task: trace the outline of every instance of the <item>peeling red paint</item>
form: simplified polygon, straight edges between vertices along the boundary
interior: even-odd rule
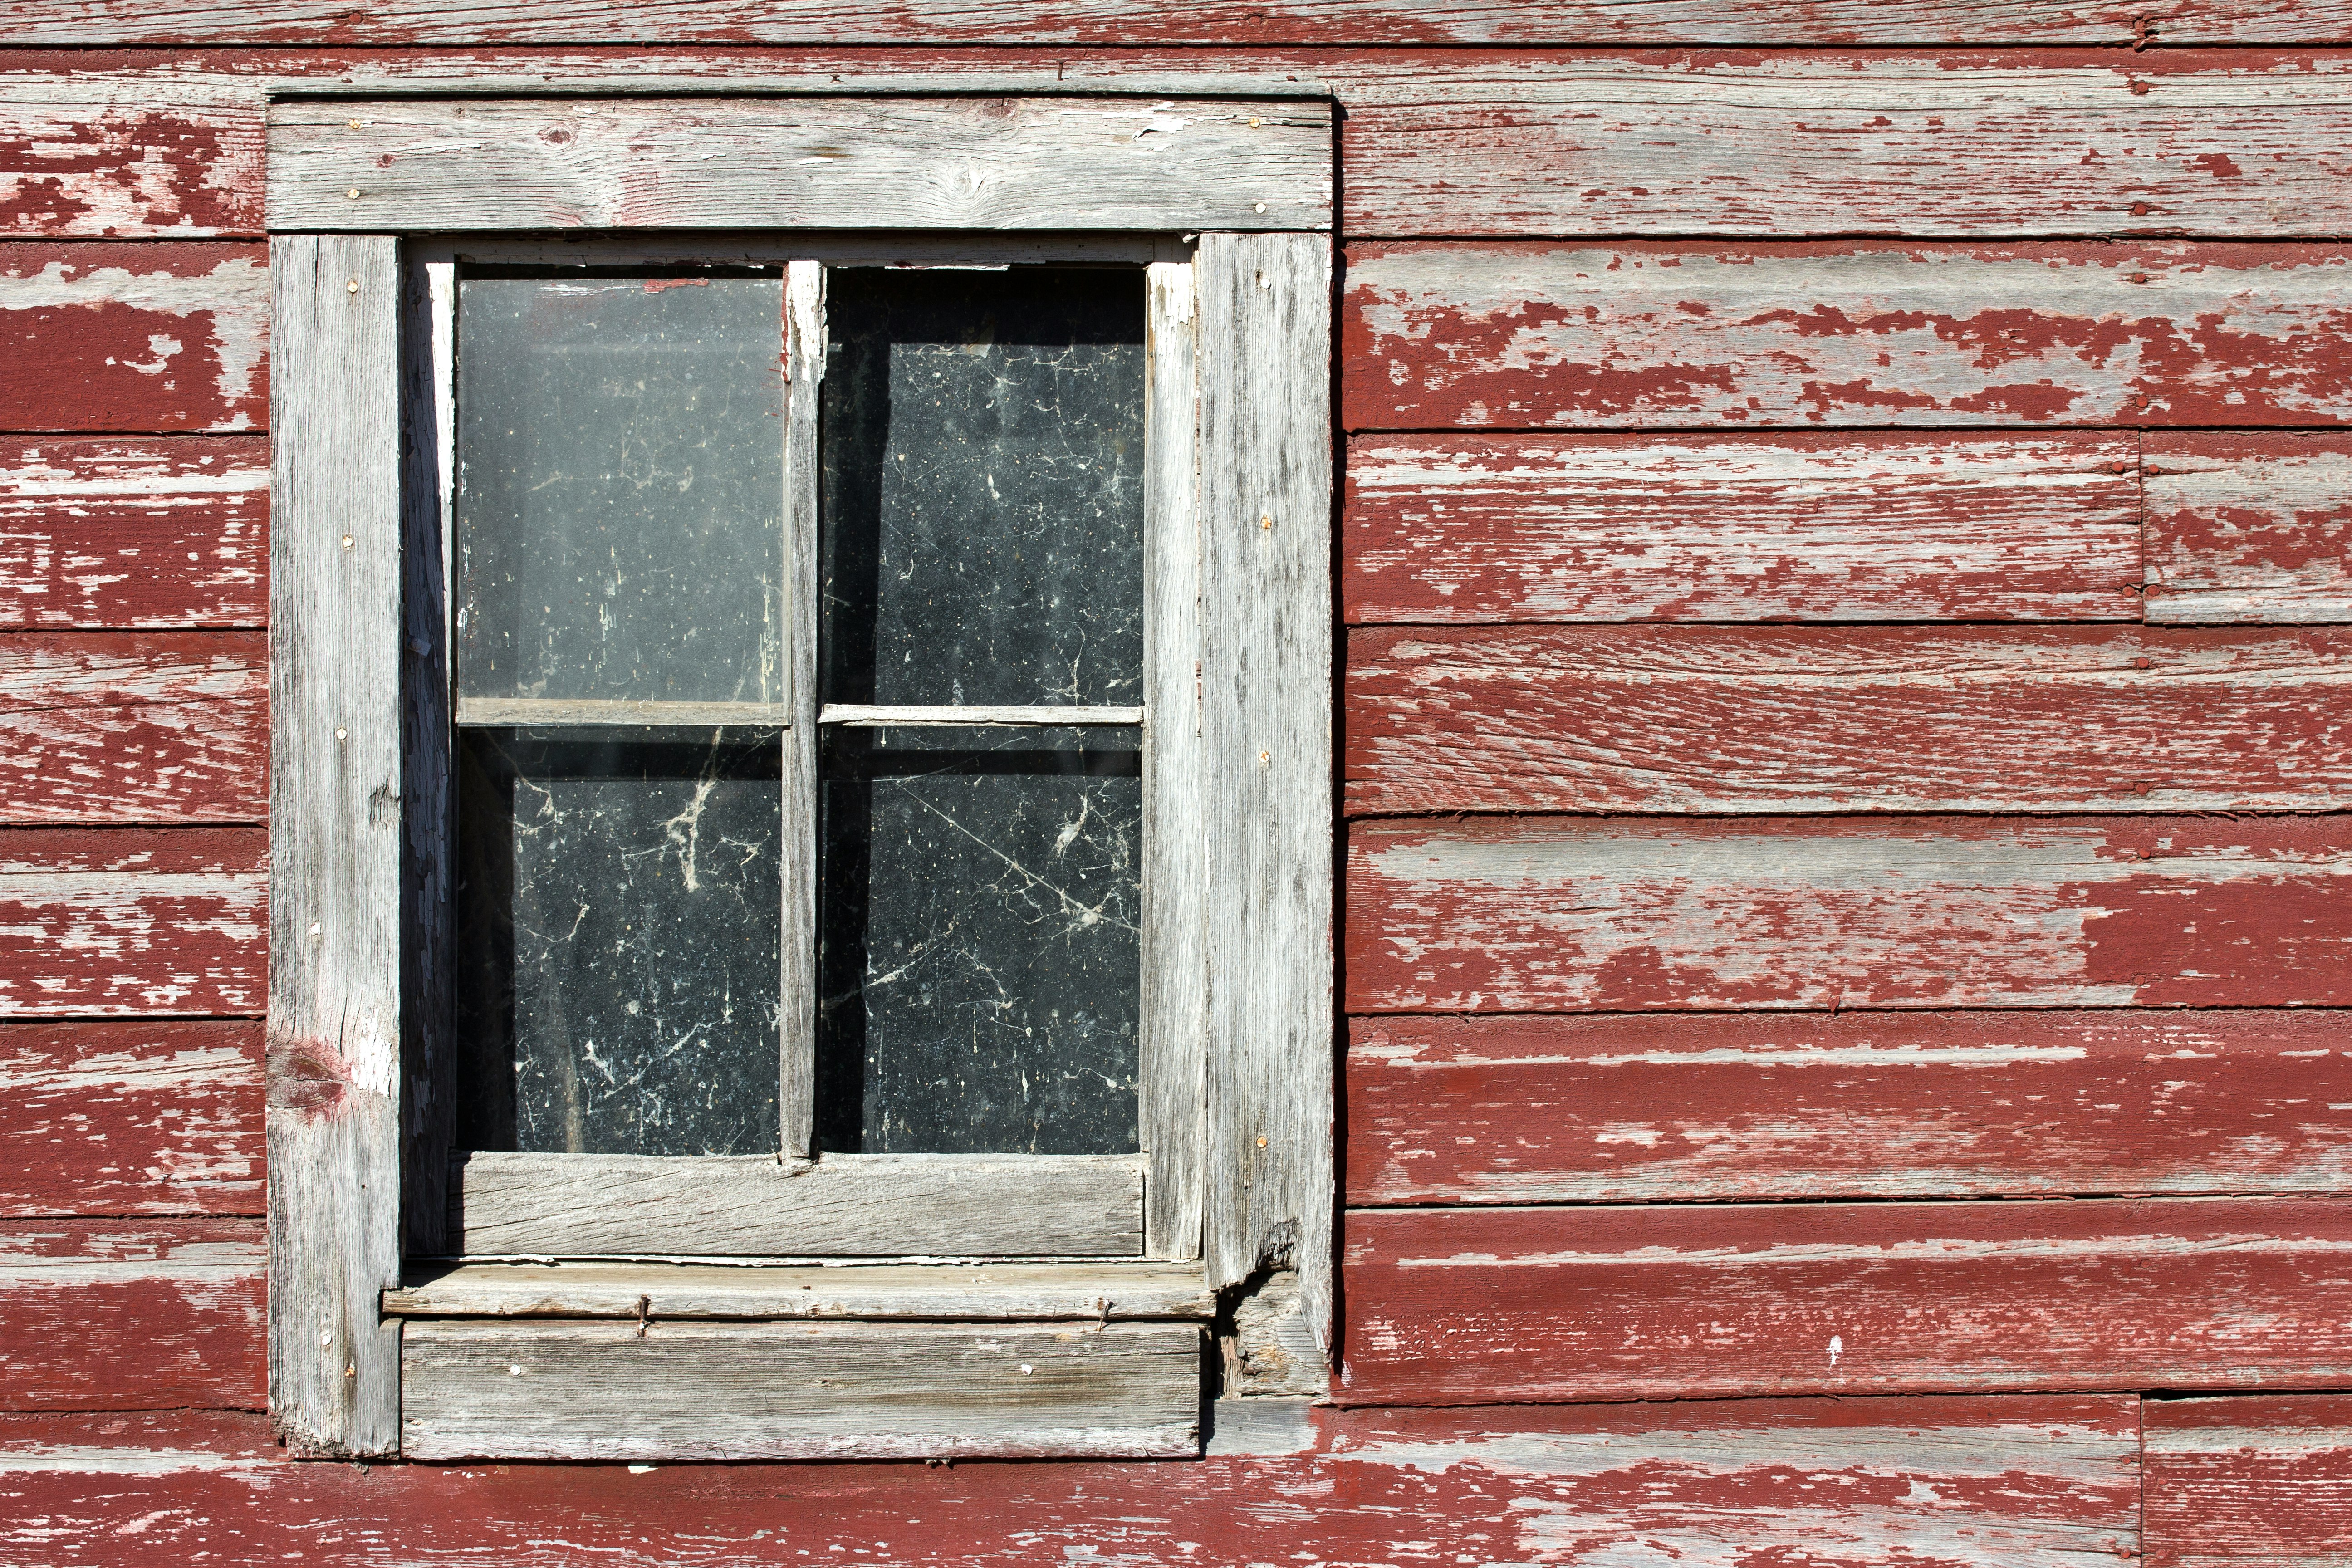
[[[268,299],[264,248],[244,244],[98,245],[0,243],[0,428],[15,431],[144,432],[258,430],[268,424],[266,357]]]
[[[0,1357],[0,1406],[9,1410],[139,1410],[184,1406],[259,1409],[265,1397],[263,1225],[253,1219],[184,1218],[172,1220],[45,1220],[0,1222],[0,1315],[10,1326],[11,1352]]]
[[[259,828],[196,827],[170,830],[7,829],[0,837],[0,1016],[257,1016],[267,998],[267,837]]]

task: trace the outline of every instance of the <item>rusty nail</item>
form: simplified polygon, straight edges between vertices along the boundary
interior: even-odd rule
[[[2137,657],[2134,660],[2135,668],[2145,669],[2150,668],[2151,660],[2146,657]]]

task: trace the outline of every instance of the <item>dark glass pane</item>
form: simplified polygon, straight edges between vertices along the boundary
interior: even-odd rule
[[[458,310],[457,671],[461,696],[590,700],[780,701],[782,698],[782,283],[775,278],[711,277],[687,279],[486,278],[461,279]]]
[[[1080,1153],[1136,1151],[1141,769],[1134,729],[830,729],[823,782],[818,1120],[821,1146],[836,1151]]]
[[[1046,704],[1130,705],[1141,701],[1144,426],[1143,289],[1139,269],[1029,269],[1003,272],[856,269],[835,271],[828,284],[829,360],[823,393],[823,691],[827,701],[916,705]]]
[[[462,1147],[553,1152],[682,1154],[770,1152],[778,1150],[781,748],[776,731],[469,730],[460,743],[459,1037],[469,1051],[458,1110]]]

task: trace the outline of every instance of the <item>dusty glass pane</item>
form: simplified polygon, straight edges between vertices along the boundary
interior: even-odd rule
[[[776,731],[468,729],[459,748],[458,1036],[466,1049],[458,1110],[461,1147],[554,1152],[683,1154],[771,1152],[778,1149],[781,747]]]
[[[823,783],[818,1121],[821,1147],[839,1151],[1076,1153],[1137,1150],[1140,780],[1134,729],[955,729],[829,730]]]
[[[457,675],[460,696],[590,700],[781,701],[782,695],[782,282],[774,278],[710,276],[687,279],[483,277],[460,279],[457,330]]]
[[[1003,272],[844,268],[828,280],[829,359],[823,392],[823,687],[825,701],[894,704],[1135,704],[1141,700],[1144,419],[1143,291],[1139,269],[1024,268]]]

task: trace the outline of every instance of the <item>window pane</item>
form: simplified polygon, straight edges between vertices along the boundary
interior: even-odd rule
[[[782,282],[776,278],[489,278],[461,279],[458,311],[457,680],[462,697],[597,700],[779,701],[783,698]]]
[[[843,269],[828,281],[829,361],[823,395],[823,691],[826,701],[893,704],[1132,704],[1141,701],[1144,426],[1143,293],[1140,269],[1022,269],[1005,272]]]
[[[470,1052],[458,1112],[463,1147],[555,1152],[679,1154],[771,1152],[778,1149],[781,747],[776,731],[469,730],[462,732],[457,931],[461,1039]]]
[[[1141,761],[1134,729],[958,729],[829,730],[822,795],[821,993],[817,1110],[821,1147],[840,1151],[1076,1153],[1136,1151]]]

